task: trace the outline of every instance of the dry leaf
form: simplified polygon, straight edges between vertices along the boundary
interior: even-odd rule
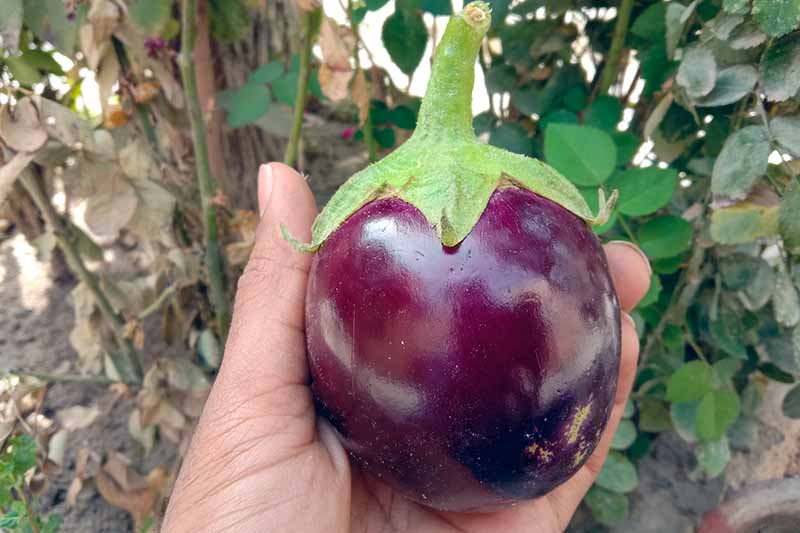
[[[143,139],[137,137],[123,147],[119,151],[119,161],[123,171],[128,177],[136,179],[143,178],[155,178],[160,177],[160,174],[157,162],[154,160],[152,147]]]
[[[34,159],[34,153],[19,152],[8,162],[0,167],[0,203],[1,205],[11,190],[14,183],[18,177],[27,166]]]
[[[146,479],[133,469],[130,460],[122,454],[114,451],[108,453],[107,461],[103,466],[103,470],[116,482],[123,491],[128,492],[143,489],[149,486]]]
[[[253,242],[240,242],[227,245],[225,249],[225,255],[228,262],[231,266],[241,266],[247,263],[251,254],[254,244]]]
[[[128,422],[128,428],[129,432],[134,439],[141,444],[144,449],[145,455],[149,454],[153,447],[155,442],[155,425],[145,426],[142,423],[142,419],[141,412],[138,408],[131,411]]]
[[[48,446],[48,459],[59,466],[63,466],[69,432],[68,430],[63,429],[56,432],[50,439]]]
[[[66,408],[57,411],[56,418],[62,427],[68,431],[73,431],[86,428],[92,424],[100,414],[99,408],[94,405],[88,407],[78,405]]]
[[[127,322],[123,330],[123,336],[132,342],[133,346],[138,350],[143,350],[145,339],[145,333],[141,323],[137,320],[132,320]]]
[[[320,68],[318,75],[321,90],[325,96],[336,102],[346,99],[348,95],[348,86],[353,74],[352,70],[335,70],[327,64],[323,64]]]
[[[128,491],[121,488],[112,477],[106,475],[103,471],[99,471],[95,477],[95,483],[99,493],[110,504],[128,512],[133,516],[135,530],[139,531],[148,515],[151,513],[158,499],[159,494],[159,490],[148,485],[144,488]]]
[[[366,77],[363,70],[359,70],[354,78],[351,90],[351,97],[358,109],[359,121],[359,125],[363,125],[368,116],[370,108],[370,97],[366,80]]]
[[[147,103],[154,99],[159,94],[161,87],[160,83],[157,81],[150,81],[131,86],[130,90],[133,98],[136,103],[142,104]]]
[[[343,26],[340,27],[332,18],[325,17],[320,27],[319,44],[321,48],[324,63],[334,68],[341,69],[350,69],[350,59],[354,50],[355,42],[351,30]]]
[[[90,8],[87,14],[87,21],[94,27],[95,38],[96,42],[105,42],[109,41],[115,28],[118,24],[121,15],[120,10],[116,3],[111,0],[93,0]]]
[[[129,223],[135,214],[139,202],[139,198],[134,188],[121,172],[112,169],[113,173],[97,184],[95,192],[87,201],[85,212],[85,221],[90,230],[95,234],[102,237],[116,237],[121,229]]]
[[[115,129],[124,126],[129,120],[128,114],[122,106],[118,104],[105,106],[103,126],[107,129]]]
[[[97,146],[91,125],[74,111],[52,100],[37,95],[31,97],[39,111],[39,115],[42,126],[51,138],[55,139],[74,150],[82,149],[102,156]]]
[[[296,5],[302,10],[308,12],[314,11],[319,8],[321,4],[320,0],[295,0]]]
[[[67,492],[66,498],[67,506],[75,506],[77,502],[77,499],[83,487],[83,480],[78,477],[74,477],[70,485]]]
[[[96,33],[93,25],[89,24],[85,24],[78,30],[78,37],[80,48],[86,58],[87,64],[90,69],[95,70],[110,48],[110,41],[99,41],[95,36]]]
[[[0,109],[0,137],[8,147],[18,152],[33,152],[40,149],[46,142],[49,136],[40,123],[38,111],[30,98],[26,96],[16,104],[13,109],[7,104]]]
[[[114,85],[118,83],[120,72],[120,66],[115,52],[111,49],[103,58],[101,63],[98,68],[96,74],[96,79],[98,86],[100,104],[104,110],[109,107],[109,99],[113,93]]]
[[[172,230],[173,216],[175,210],[176,200],[172,194],[151,179],[135,179],[132,183],[140,200],[136,211],[127,226],[133,233],[151,240],[158,239],[167,247],[172,247],[176,246],[174,234]]]
[[[230,222],[231,227],[238,233],[241,241],[254,241],[259,223],[259,218],[257,213],[253,211],[241,209],[236,209]]]

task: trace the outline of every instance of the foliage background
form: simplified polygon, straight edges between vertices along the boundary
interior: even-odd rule
[[[4,380],[0,438],[0,506],[7,511],[4,527],[58,527],[36,512],[34,478],[54,469],[53,442],[69,423],[33,435],[39,444],[38,467],[31,471],[30,449],[12,410],[47,381],[92,380],[123,388],[137,399],[129,421],[130,434],[147,452],[157,438],[184,448],[220,360],[233,286],[254,239],[253,178],[260,161],[282,159],[306,169],[311,135],[319,119],[344,121],[341,146],[356,145],[374,161],[402,142],[414,127],[420,99],[409,93],[454,6],[447,0],[348,0],[324,13],[316,1],[202,0],[10,0],[1,18],[0,203],[42,255],[78,279],[72,294],[76,320],[70,339],[78,355],[78,375],[35,376],[37,369],[16,369]],[[794,0],[597,1],[583,0],[493,0],[493,26],[480,57],[477,95],[489,95],[473,126],[484,141],[547,161],[574,182],[595,208],[598,187],[620,192],[613,219],[597,230],[602,239],[632,240],[650,256],[654,269],[650,291],[633,314],[643,342],[635,390],[607,464],[585,501],[601,524],[618,525],[629,512],[628,494],[638,486],[637,465],[658,433],[674,431],[694,447],[698,477],[721,475],[734,449],[755,440],[754,412],[769,380],[794,384],[800,375],[800,102],[800,3]],[[111,454],[98,474],[77,476],[74,491],[92,478],[105,499],[130,511],[138,528],[151,525],[175,472],[156,472],[131,485],[132,467]],[[166,344],[190,348],[191,358],[151,354],[143,323],[157,316]],[[795,385],[782,401],[785,416],[800,418],[800,385]],[[374,20],[380,20],[380,41],[361,38]],[[134,261],[133,269],[113,268],[118,261]]]

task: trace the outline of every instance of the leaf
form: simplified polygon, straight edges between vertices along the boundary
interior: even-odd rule
[[[697,441],[696,426],[697,411],[699,403],[695,401],[691,402],[684,402],[672,403],[670,406],[670,417],[674,428],[681,438],[688,442],[693,443]]]
[[[756,311],[764,306],[771,299],[775,276],[775,271],[765,262],[763,262],[752,278],[749,284],[739,296],[743,301],[745,308],[751,311]]]
[[[800,34],[796,33],[782,38],[768,49],[763,56],[760,65],[763,89],[768,101],[783,101],[795,96],[800,88]]]
[[[650,285],[646,294],[642,298],[637,306],[638,307],[646,307],[656,302],[662,290],[662,286],[659,275],[653,274],[651,277]]]
[[[75,46],[78,26],[77,21],[68,20],[64,0],[25,0],[24,22],[41,40],[52,43],[59,52],[68,56],[72,54]]]
[[[721,56],[725,55],[729,56],[728,62],[736,62],[739,56],[738,50],[750,50],[754,49],[767,41],[768,36],[760,30],[754,21],[748,19],[741,25],[732,31],[730,36],[726,43],[731,52],[723,48],[724,43],[717,43],[716,51]],[[758,56],[751,58],[754,60]]]
[[[585,123],[590,126],[610,132],[616,131],[617,125],[622,120],[622,105],[618,99],[607,95],[599,95],[592,103],[588,111]]]
[[[209,0],[210,14],[210,28],[213,35],[217,38],[223,41],[233,41],[244,38],[249,32],[251,27],[251,18],[244,0]]]
[[[756,180],[765,174],[767,169],[769,156],[771,149],[768,134],[762,126],[747,126],[733,133],[726,141],[714,165],[711,184],[711,189],[715,197],[737,200],[744,199],[750,191]]]
[[[382,41],[393,62],[407,75],[413,73],[423,57],[428,39],[427,29],[420,14],[407,12],[402,10],[396,10],[384,23],[382,30]]]
[[[732,358],[725,358],[715,362],[712,366],[713,376],[714,382],[716,386],[723,386],[728,384],[742,367],[742,361]]]
[[[703,442],[699,444],[696,450],[696,454],[699,466],[704,470],[709,477],[713,478],[719,476],[724,470],[731,458],[731,454],[728,440],[725,436],[720,439],[708,442]]]
[[[324,63],[334,70],[351,71],[350,61],[355,45],[354,37],[350,29],[343,26],[341,27],[331,18],[325,17],[321,23],[319,37],[319,43],[321,50]]]
[[[774,118],[770,121],[770,130],[775,140],[790,153],[796,157],[800,157],[800,115],[792,116],[781,116]]]
[[[656,2],[645,9],[636,19],[629,30],[631,34],[646,40],[653,41],[662,38],[666,31],[666,13],[668,4],[664,2]]]
[[[154,36],[161,35],[170,19],[173,5],[172,0],[137,0],[128,10],[128,14],[131,20],[141,31],[150,36]]]
[[[800,183],[795,179],[785,190],[779,211],[778,218],[778,228],[785,246],[791,253],[800,254]]]
[[[349,94],[348,88],[354,72],[349,68],[343,70],[335,69],[327,64],[323,64],[319,70],[319,82],[323,94],[334,102],[338,102],[346,99]]]
[[[415,112],[407,106],[403,105],[400,105],[393,108],[390,112],[389,117],[389,121],[400,129],[408,130],[412,130],[416,127],[417,117]]]
[[[517,79],[517,73],[513,66],[504,64],[500,64],[492,67],[487,71],[485,81],[488,92],[495,93],[509,92],[514,89]]]
[[[750,9],[749,0],[723,0],[723,10],[728,13],[744,15],[749,13]]]
[[[691,224],[679,217],[668,215],[648,220],[639,228],[638,237],[641,249],[651,258],[657,259],[675,256],[688,249],[691,245],[693,233]]]
[[[758,205],[749,201],[744,201],[729,207],[714,210],[711,216],[710,235],[717,243],[729,245],[752,242],[758,239],[776,235],[778,231],[778,207]]]
[[[430,13],[433,15],[446,16],[452,14],[452,9],[451,0],[422,0],[421,5],[421,9],[426,12]]]
[[[36,454],[37,450],[35,440],[31,437],[27,435],[18,435],[9,439],[6,445],[3,453],[0,457],[0,464],[4,463],[10,465],[12,475],[16,477],[20,477],[36,465]]]
[[[253,123],[268,112],[270,105],[270,90],[264,85],[248,83],[237,90],[231,95],[229,107],[226,107],[228,114],[227,123],[232,128],[238,128]]]
[[[350,95],[353,102],[358,110],[358,123],[360,126],[364,124],[369,115],[370,103],[370,97],[365,76],[363,70],[359,69],[354,78],[350,91]]]
[[[128,224],[135,214],[139,199],[134,188],[121,172],[112,170],[110,174],[103,180],[96,184],[95,193],[88,200],[86,204],[85,217],[86,224],[93,233],[99,236],[110,237],[116,237],[120,230]]]
[[[38,70],[27,62],[25,55],[20,56],[10,56],[5,59],[6,66],[13,79],[23,86],[30,87],[41,81],[42,76]]]
[[[751,92],[758,79],[758,73],[755,68],[749,65],[737,65],[723,69],[719,72],[713,90],[707,95],[694,101],[698,107],[710,107],[728,105],[736,102]]]
[[[629,512],[629,501],[627,496],[606,490],[597,486],[593,486],[588,492],[585,497],[585,501],[592,511],[593,517],[601,524],[611,527],[622,524],[628,516]]]
[[[724,41],[728,39],[733,31],[744,22],[745,18],[740,15],[734,15],[721,13],[709,23],[709,27],[716,37],[718,39]]]
[[[217,369],[221,363],[222,355],[222,350],[219,341],[211,329],[204,329],[198,337],[197,346],[198,353],[203,362],[210,368]]]
[[[788,33],[797,28],[800,23],[800,0],[753,0],[752,13],[763,30],[772,37],[780,37]]]
[[[527,155],[531,153],[533,146],[533,142],[523,127],[516,123],[510,122],[505,122],[491,132],[489,139],[490,144],[510,151],[516,153]]]
[[[145,455],[148,455],[152,449],[155,443],[155,435],[156,425],[143,426],[141,412],[138,408],[131,411],[128,421],[128,433],[142,446]]]
[[[2,166],[0,166],[0,205],[2,205],[8,195],[11,191],[14,183],[22,172],[34,158],[35,154],[20,152]]]
[[[621,420],[611,444],[611,448],[615,450],[624,450],[631,446],[637,436],[636,426],[629,420]]]
[[[747,350],[741,338],[740,323],[738,317],[732,312],[724,308],[720,312],[717,320],[712,320],[709,324],[709,333],[713,341],[715,346],[734,358],[743,360],[747,359]]]
[[[708,392],[699,403],[697,415],[697,434],[704,441],[715,441],[721,439],[730,425],[735,421],[739,414],[740,408],[739,398],[735,391],[728,389],[722,389]]]
[[[607,133],[592,127],[567,124],[551,124],[545,132],[545,140],[544,151],[547,162],[577,185],[586,186],[600,185],[608,178],[615,168],[617,156],[616,147],[612,139]]]
[[[690,97],[697,98],[708,95],[714,87],[716,79],[717,69],[713,54],[708,48],[698,46],[689,49],[685,54],[682,60],[677,73],[676,78],[677,83],[682,86]]]
[[[650,214],[667,205],[671,199],[677,185],[677,171],[673,169],[662,169],[654,166],[646,168],[634,168],[616,174],[609,179],[606,184],[609,190],[619,190],[619,196],[616,206],[618,211],[628,216],[640,216]]]
[[[595,481],[596,485],[616,493],[628,493],[634,490],[639,482],[637,471],[631,462],[625,456],[620,453],[615,451],[611,451]]]
[[[88,406],[83,406],[77,405],[59,410],[56,414],[56,418],[63,428],[68,431],[74,431],[87,428],[95,421],[100,414],[100,410],[96,405]]]
[[[697,360],[686,363],[670,376],[667,387],[666,399],[671,402],[690,402],[699,400],[705,396],[711,389],[712,369],[708,364],[701,361]]]
[[[775,319],[778,323],[787,327],[792,327],[800,322],[800,298],[797,290],[794,286],[790,277],[782,268],[776,274],[776,280],[772,297]],[[796,371],[800,372],[800,365]]]
[[[279,101],[293,108],[295,104],[299,77],[298,73],[290,72],[271,83],[273,95]]]
[[[18,49],[20,33],[22,25],[23,15],[23,0],[8,0],[3,7],[3,17],[0,21],[0,45],[12,54],[16,53]]]
[[[678,45],[683,34],[684,24],[681,20],[686,8],[678,2],[671,2],[667,5],[665,17],[665,39],[668,59],[673,59]]]
[[[627,131],[623,132],[619,131],[614,131],[611,135],[617,147],[617,166],[624,166],[628,165],[638,151],[641,145],[641,142],[638,136]]]
[[[253,71],[248,76],[247,83],[267,84],[276,80],[282,76],[284,72],[283,64],[279,61],[275,60],[262,65]]]
[[[662,98],[650,114],[645,124],[643,131],[643,137],[647,139],[651,138],[663,120],[674,101],[674,95],[670,92]]]
[[[786,394],[782,402],[782,411],[785,417],[795,419],[800,419],[800,385],[797,385]]]

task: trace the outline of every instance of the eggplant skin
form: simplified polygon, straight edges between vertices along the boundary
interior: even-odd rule
[[[306,331],[313,390],[319,411],[337,430],[343,443],[361,470],[386,482],[405,497],[436,509],[452,511],[487,511],[543,495],[571,477],[591,455],[607,423],[615,396],[620,358],[620,316],[618,302],[601,244],[586,223],[554,202],[526,190],[511,187],[496,189],[476,226],[457,247],[444,247],[429,223],[415,207],[396,198],[378,199],[364,206],[340,226],[314,255],[306,302]]]

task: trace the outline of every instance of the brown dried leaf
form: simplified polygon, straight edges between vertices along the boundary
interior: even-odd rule
[[[135,214],[139,202],[139,198],[134,188],[121,172],[112,169],[113,173],[104,180],[96,184],[95,194],[90,197],[86,203],[85,218],[86,224],[93,233],[102,237],[116,237],[121,229],[129,223]]]
[[[103,126],[107,129],[113,129],[121,127],[128,123],[129,117],[123,106],[116,104],[105,106]]]
[[[155,442],[155,425],[145,426],[142,423],[142,414],[140,410],[134,409],[129,416],[128,425],[129,432],[134,439],[141,444],[144,449],[145,455],[149,454],[153,447]]]
[[[120,66],[116,54],[113,50],[109,50],[103,58],[101,63],[98,68],[96,73],[96,77],[98,88],[100,104],[104,110],[109,107],[109,99],[113,93],[113,87],[118,82],[120,74]]]
[[[19,152],[11,160],[0,167],[0,204],[2,204],[7,196],[10,192],[15,181],[22,172],[34,158],[34,153]]]
[[[355,45],[355,41],[351,30],[344,26],[340,26],[332,19],[325,17],[320,27],[319,44],[320,45],[324,63],[335,69],[342,70],[351,70],[350,61]]]
[[[160,92],[161,86],[158,81],[150,81],[131,86],[131,93],[135,102],[141,104],[147,103],[154,99]]]
[[[111,505],[129,512],[133,516],[135,530],[139,531],[144,521],[153,509],[158,499],[158,490],[148,486],[140,489],[129,491],[124,490],[110,476],[106,475],[103,471],[99,471],[95,479],[95,483],[99,493]]]
[[[119,486],[123,491],[128,492],[145,488],[149,486],[146,479],[133,469],[131,465],[131,461],[125,456],[118,452],[113,451],[108,454],[107,460],[103,466],[103,471],[107,473]]]
[[[70,485],[67,492],[66,499],[67,505],[71,507],[76,505],[78,497],[83,487],[83,480],[78,477],[74,477]]]
[[[119,161],[123,171],[128,177],[136,179],[147,178],[155,178],[160,177],[160,174],[157,162],[154,160],[152,147],[144,139],[136,137],[119,150]]]
[[[109,41],[115,28],[118,25],[121,13],[119,8],[116,3],[111,0],[93,0],[90,8],[87,14],[87,21],[94,27],[95,41],[99,43]]]
[[[230,222],[231,227],[237,232],[240,237],[240,240],[248,242],[255,240],[256,232],[259,222],[259,218],[257,213],[253,211],[241,209],[236,209]]]
[[[88,67],[92,70],[96,69],[100,63],[101,59],[106,55],[110,47],[110,41],[101,41],[96,38],[96,32],[94,26],[90,24],[84,24],[79,30],[78,37],[80,48],[86,59]]]
[[[228,262],[231,266],[241,266],[247,263],[255,243],[251,242],[239,242],[227,245],[225,249],[225,255]]]
[[[97,418],[101,414],[99,409],[96,405],[88,406],[83,406],[78,405],[66,408],[57,411],[56,418],[62,427],[68,431],[73,431],[89,427]]]
[[[325,96],[336,102],[346,99],[348,95],[348,85],[354,73],[349,68],[345,70],[335,70],[327,64],[323,64],[320,68],[318,75],[321,90]]]
[[[302,10],[308,12],[314,11],[319,8],[321,4],[320,0],[295,0],[296,5]]]
[[[133,217],[128,224],[128,229],[137,235],[144,237],[150,240],[159,239],[167,248],[176,246],[174,234],[172,230],[173,216],[175,210],[176,200],[171,193],[151,179],[135,179],[132,183],[140,200]]]
[[[59,466],[63,467],[69,432],[67,429],[63,429],[56,432],[50,439],[48,445],[48,460]]]
[[[39,150],[46,142],[49,136],[40,123],[38,111],[30,98],[26,96],[16,104],[13,109],[8,104],[0,108],[0,137],[8,147],[18,152],[33,152]]]
[[[363,125],[368,116],[370,107],[370,97],[366,80],[366,77],[363,70],[359,70],[354,78],[351,90],[351,97],[358,109],[359,121],[359,125]]]

